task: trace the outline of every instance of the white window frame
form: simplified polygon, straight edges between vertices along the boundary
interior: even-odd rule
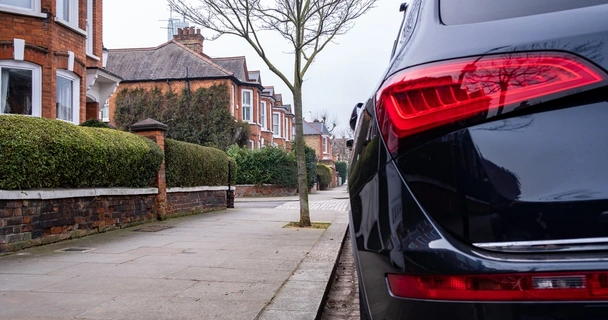
[[[46,18],[47,14],[41,13],[41,0],[30,0],[30,8],[26,8],[18,6],[14,6],[2,3],[0,3],[0,11],[13,13],[18,14]]]
[[[72,81],[72,120],[61,119],[56,116],[57,119],[68,122],[78,125],[80,122],[80,78],[75,74],[66,70],[58,69],[56,76]],[[55,101],[58,99],[55,97]]]
[[[277,112],[273,112],[272,123],[273,136],[279,138],[281,133],[281,125],[280,116],[281,114]],[[276,124],[277,124],[278,128],[276,132],[275,131],[275,121],[274,117],[275,115],[278,116],[278,120]]]
[[[87,34],[86,43],[86,54],[95,58],[93,49],[94,45],[94,35],[93,4],[93,0],[86,0],[87,6],[86,5],[87,10],[86,15],[86,30]]]
[[[267,104],[266,106],[266,101],[261,101],[260,104],[260,122],[262,129],[266,129],[267,127],[266,112]]]
[[[87,36],[87,32],[79,28],[79,0],[56,0],[56,11],[57,13],[55,17],[55,21],[73,30],[82,35]],[[67,1],[69,4],[68,20],[66,20],[61,16],[59,14],[60,10],[60,6],[65,2],[63,1]]]
[[[106,101],[101,108],[99,117],[102,122],[106,122],[106,123],[110,122],[109,115],[109,100],[106,100]],[[105,114],[104,116],[104,112],[108,112]]]
[[[27,116],[42,117],[42,107],[41,109],[42,101],[42,76],[41,66],[36,64],[24,61],[4,60],[0,60],[0,72],[3,67],[18,69],[28,70],[32,71],[32,110],[32,114]],[[0,74],[0,89],[2,85],[1,82],[1,71]],[[0,114],[3,114],[1,108],[0,110]],[[1,98],[1,92],[0,94],[0,100]]]
[[[231,112],[232,116],[235,116],[235,87],[233,83],[231,86]]]
[[[249,148],[252,150],[254,150],[255,144],[256,143],[252,140],[249,140]]]
[[[241,95],[242,101],[241,99],[242,111],[242,120],[245,122],[253,123],[253,91],[249,89],[242,89],[241,91]],[[246,105],[245,103],[245,99],[244,98],[247,92],[250,96],[250,104]],[[245,110],[249,108],[249,118],[245,118]]]
[[[288,121],[287,117],[283,117],[284,122],[283,120],[284,125],[283,129],[284,135],[283,135],[286,140],[289,140],[288,125]]]
[[[323,154],[328,154],[328,146],[329,142],[327,136],[322,136],[322,144]]]

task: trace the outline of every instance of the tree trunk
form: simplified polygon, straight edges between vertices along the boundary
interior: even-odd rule
[[[306,168],[305,145],[303,130],[303,119],[302,115],[303,111],[302,106],[302,82],[295,82],[293,95],[296,125],[296,157],[298,172],[298,184],[300,208],[300,217],[299,226],[304,227],[311,226],[308,199],[307,172]]]

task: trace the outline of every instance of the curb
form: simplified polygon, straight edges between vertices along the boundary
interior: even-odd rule
[[[264,320],[287,319],[302,319],[311,320],[320,318],[334,276],[348,228],[348,212],[342,212],[345,214],[338,215],[332,222],[330,226],[321,236],[288,279],[283,284],[272,299],[255,319]]]

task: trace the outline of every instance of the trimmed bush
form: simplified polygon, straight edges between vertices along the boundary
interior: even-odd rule
[[[297,187],[297,167],[295,157],[293,154],[287,152],[283,149],[268,146],[255,150],[244,149],[234,145],[228,149],[228,154],[235,159],[238,166],[237,179],[237,184],[256,184],[254,185],[270,184],[287,187]]]
[[[165,138],[166,172],[167,187],[185,187],[208,186],[224,186],[228,184],[228,162],[232,162],[231,169],[231,177],[233,186],[236,182],[237,178],[236,162],[223,151],[209,147],[205,147],[195,144]]]
[[[328,189],[329,185],[331,184],[333,172],[331,168],[329,166],[321,164],[317,164],[317,170],[319,178],[320,190],[324,190]]]
[[[163,160],[163,152],[157,145],[148,139],[129,133],[116,130],[76,126],[66,122],[33,117],[10,115],[2,115],[0,119],[0,189],[66,188],[109,187],[146,187],[152,184]]]
[[[336,171],[340,174],[338,175],[342,178],[342,182],[346,181],[347,176],[347,172],[348,168],[347,162],[342,161],[338,161],[335,163]]]

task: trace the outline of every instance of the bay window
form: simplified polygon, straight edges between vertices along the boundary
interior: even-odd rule
[[[57,0],[56,5],[57,14],[56,15],[56,19],[61,22],[65,23],[74,28],[78,28],[78,0]]]
[[[280,114],[278,113],[273,113],[273,135],[277,137],[280,137]]]
[[[79,99],[80,95],[79,91],[80,89],[80,79],[73,73],[61,70],[57,70],[56,91],[56,118],[62,120],[76,124],[78,124],[80,119],[79,120],[80,111],[79,109],[80,103]]]
[[[86,0],[86,15],[87,13],[86,22],[86,31],[87,35],[86,42],[86,54],[90,56],[94,56],[93,45],[94,40],[93,29],[93,0]]]
[[[0,11],[4,11],[9,12],[20,14],[37,16],[46,17],[46,14],[41,14],[40,5],[40,0],[0,0]]]
[[[15,114],[35,116],[41,116],[41,70],[40,66],[27,62],[7,60],[0,60],[0,114]]]
[[[261,101],[260,106],[261,104],[260,111],[260,122],[262,129],[266,129],[267,125],[266,120],[266,103],[265,101]]]
[[[242,103],[243,121],[251,122],[253,121],[252,112],[252,108],[253,100],[252,102],[253,91],[251,90],[242,90]]]

